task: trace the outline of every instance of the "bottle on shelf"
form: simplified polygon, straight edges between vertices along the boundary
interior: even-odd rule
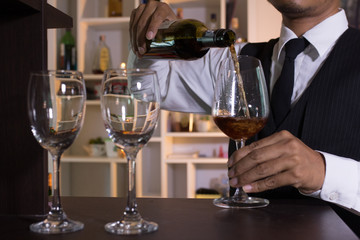
[[[208,52],[209,48],[216,47],[228,47],[235,42],[235,33],[229,29],[222,29],[210,30],[200,21],[192,19],[182,19],[184,20],[165,21],[160,27],[155,37],[151,40],[147,40],[147,51],[143,57],[146,58],[154,58],[194,60],[203,57]]]
[[[105,35],[101,35],[99,39],[100,39],[99,45],[98,46],[95,52],[93,63],[92,72],[95,74],[100,74],[104,73],[104,71],[112,66],[111,61],[111,57],[110,50],[105,41]]]
[[[177,14],[176,14],[178,19],[183,19],[184,18],[183,13],[183,8],[177,8]]]
[[[117,17],[122,16],[122,0],[108,0],[108,16],[111,17]]]
[[[240,32],[239,23],[239,19],[237,17],[233,17],[231,20],[231,29],[235,32],[236,36],[236,43],[245,42],[246,42],[246,39],[244,38]]]
[[[215,13],[212,13],[210,16],[210,24],[209,28],[213,30],[217,28],[217,17]]]
[[[222,146],[219,147],[219,152],[218,157],[220,158],[224,158],[225,157],[224,152]]]
[[[70,29],[66,29],[65,33],[61,39],[60,44],[60,48],[59,53],[60,51],[59,57],[60,55],[59,64],[59,69],[66,70],[76,70],[77,66],[76,61],[76,54],[75,41]]]

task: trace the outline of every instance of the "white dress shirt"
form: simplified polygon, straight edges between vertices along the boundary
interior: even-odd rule
[[[228,49],[211,49],[203,58],[193,61],[185,61],[177,60],[173,61],[163,60],[159,60],[139,59],[130,51],[128,62],[128,67],[147,68],[151,68],[157,71],[160,84],[162,88],[161,93],[164,100],[161,105],[162,108],[174,111],[178,111],[210,114],[211,110],[215,80],[217,74],[217,70],[221,60],[229,54]],[[327,58],[337,40],[343,33],[348,28],[348,24],[344,10],[340,10],[338,13],[328,18],[302,35],[311,43],[303,52],[299,54],[295,60],[295,71],[294,86],[292,98],[292,106],[296,103],[304,91],[309,85],[326,58]],[[322,152],[325,158],[326,168],[326,173],[324,183],[321,190],[309,195],[315,197],[340,205],[360,215],[360,163],[352,159],[345,158],[328,153]],[[298,36],[282,24],[280,38],[278,43],[274,46],[272,59],[270,85],[270,93],[276,81],[280,74],[285,54],[283,50],[286,42]],[[243,43],[235,46],[238,53],[244,45]]]

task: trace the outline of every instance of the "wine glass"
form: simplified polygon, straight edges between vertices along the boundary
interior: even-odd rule
[[[269,105],[268,94],[261,64],[259,60],[253,57],[240,55],[233,58],[227,58],[221,61],[215,88],[215,92],[212,110],[212,114],[215,123],[219,128],[222,131],[236,143],[236,149],[244,147],[246,140],[260,131],[266,123],[269,112]],[[266,199],[250,197],[244,192],[242,188],[237,188],[233,196],[215,199],[213,203],[217,206],[225,208],[250,208],[263,207],[268,205],[269,201]]]
[[[101,110],[106,130],[115,145],[124,151],[127,159],[128,188],[127,205],[121,219],[117,221],[105,224],[105,230],[111,233],[122,235],[129,235],[138,234],[156,231],[159,227],[156,223],[144,220],[137,210],[135,186],[135,161],[138,151],[148,142],[152,135],[157,124],[160,112],[160,90],[157,77],[156,72],[146,69],[110,69],[104,72],[101,89]]]
[[[71,220],[66,216],[61,205],[60,196],[59,180],[60,168],[60,159],[63,152],[72,144],[79,132],[82,126],[85,112],[86,90],[83,78],[81,73],[76,71],[53,70],[49,71],[31,72],[30,81],[28,87],[28,111],[32,133],[41,146],[49,152],[52,157],[53,165],[53,195],[51,208],[46,219],[40,222],[30,225],[31,231],[46,234],[54,234],[78,231],[84,228],[84,223]]]

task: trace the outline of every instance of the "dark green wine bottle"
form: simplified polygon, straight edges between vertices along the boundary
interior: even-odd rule
[[[66,29],[66,31],[64,35],[61,39],[60,46],[60,55],[59,68],[63,70],[76,70],[76,57],[75,40],[71,32],[71,29]]]
[[[194,60],[203,57],[208,52],[209,48],[216,47],[228,47],[235,42],[235,34],[232,30],[226,29],[209,30],[203,23],[197,20],[189,19],[183,19],[185,20],[168,21],[164,22],[160,27],[154,39],[147,41],[147,51],[144,55],[143,58],[162,59],[177,59]]]

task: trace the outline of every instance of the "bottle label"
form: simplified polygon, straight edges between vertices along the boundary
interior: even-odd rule
[[[99,58],[100,65],[99,63],[100,70],[104,72],[108,67],[109,61],[109,50],[107,48],[103,47],[102,49],[101,47],[100,54],[100,60]]]
[[[207,30],[203,35],[203,36],[198,39],[202,44],[204,48],[207,48],[212,47],[216,44],[215,43],[214,41],[217,39],[215,39],[215,35],[213,30]]]
[[[60,45],[60,56],[65,56],[65,45],[66,44],[62,43]]]

